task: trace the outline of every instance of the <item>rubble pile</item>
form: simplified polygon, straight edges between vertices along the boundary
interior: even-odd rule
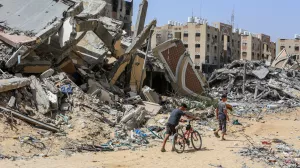
[[[196,97],[207,86],[203,79],[191,65],[191,61],[181,41],[177,40],[172,40],[158,47],[155,53],[149,50],[151,36],[156,25],[156,20],[151,21],[148,25],[144,26],[148,2],[144,0],[140,5],[141,9],[138,14],[137,29],[132,36],[122,28],[128,27],[128,18],[123,18],[125,14],[121,14],[118,19],[112,11],[112,6],[117,5],[102,0],[98,2],[75,0],[51,1],[47,2],[34,0],[29,2],[20,0],[14,3],[8,0],[4,0],[1,4],[0,29],[0,96],[1,100],[0,105],[1,124],[6,128],[10,125],[12,129],[5,129],[7,134],[19,137],[12,139],[8,137],[1,140],[6,143],[14,143],[12,149],[8,146],[0,146],[1,157],[15,154],[32,157],[38,153],[43,155],[58,154],[60,150],[66,151],[96,151],[115,150],[121,147],[133,149],[139,146],[148,146],[149,131],[143,127],[148,120],[160,113],[169,112],[184,102],[190,105],[194,109],[204,109],[208,104],[204,101],[184,98],[183,95]],[[164,50],[180,51],[174,58],[185,57],[176,67],[187,70],[187,74],[179,74],[182,85],[180,98],[171,97],[163,98],[152,89],[143,83],[147,75],[147,71],[163,74],[167,82],[171,83],[174,91],[177,87],[173,72],[166,73],[166,70],[177,68],[170,62],[163,63]],[[118,5],[129,9],[119,11],[126,12],[132,10],[132,2],[126,1],[126,5]],[[25,143],[30,143],[35,148],[28,150],[19,150]],[[33,12],[35,18],[29,21],[28,11]],[[185,78],[194,80],[185,85]],[[194,87],[191,82],[196,82],[202,85]],[[42,144],[40,149],[35,143]],[[17,128],[21,122],[21,129]],[[14,17],[17,12],[19,17]],[[10,139],[14,142],[7,142]],[[174,44],[179,44],[174,48]]]
[[[266,66],[264,62],[256,61],[244,61],[236,60],[222,68],[214,71],[214,72],[208,81],[212,91],[210,93],[212,97],[219,97],[223,94],[227,94],[229,100],[232,105],[237,107],[235,112],[240,113],[246,112],[260,112],[262,107],[273,111],[280,108],[300,107],[300,89],[298,86],[300,83],[300,75],[299,70],[271,67]]]
[[[272,142],[266,141],[262,141],[263,145],[259,146],[252,146],[246,149],[243,149],[239,151],[239,155],[246,157],[251,157],[251,160],[252,159],[264,162],[271,166],[276,166],[286,168],[296,168],[300,166],[300,163],[298,159],[300,154],[300,151],[294,149],[290,146],[284,142],[279,142],[273,141],[274,145],[272,145]]]

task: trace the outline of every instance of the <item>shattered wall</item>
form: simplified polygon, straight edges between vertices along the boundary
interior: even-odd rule
[[[183,44],[181,40],[174,39],[169,41],[165,42],[153,49],[153,54],[163,62],[171,81],[173,88],[182,94],[187,95],[191,95],[195,96],[200,95],[204,91],[206,86],[207,86],[206,82],[203,77],[202,79],[194,67],[192,62],[188,54],[187,54]]]

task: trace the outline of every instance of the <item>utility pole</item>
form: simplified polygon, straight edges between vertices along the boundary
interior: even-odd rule
[[[243,81],[243,94],[245,94],[245,90],[246,76],[246,67],[247,61],[245,60],[244,64],[244,68]]]

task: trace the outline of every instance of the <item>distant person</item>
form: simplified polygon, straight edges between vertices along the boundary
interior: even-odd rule
[[[161,150],[161,152],[166,152],[165,147],[166,143],[169,138],[170,135],[174,135],[176,132],[176,128],[175,128],[179,123],[179,121],[185,121],[180,118],[183,116],[185,116],[192,119],[199,119],[195,117],[187,114],[183,111],[186,111],[187,109],[187,105],[183,103],[179,108],[175,109],[171,112],[170,116],[166,125],[166,133]]]
[[[222,136],[221,140],[225,140],[224,136],[226,135],[226,123],[227,125],[226,121],[230,122],[229,121],[229,117],[228,117],[226,101],[227,101],[227,95],[225,94],[223,94],[221,98],[221,100],[218,104],[218,106],[216,110],[216,119],[218,120],[219,124],[219,129],[216,131],[214,133],[217,138],[220,138],[219,133],[218,135],[219,131],[222,131]]]

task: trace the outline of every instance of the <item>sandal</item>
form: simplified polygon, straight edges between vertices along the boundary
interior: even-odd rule
[[[165,152],[167,151],[163,148],[162,147],[161,152]]]
[[[216,132],[214,132],[214,135],[218,138],[220,138],[219,134]]]

